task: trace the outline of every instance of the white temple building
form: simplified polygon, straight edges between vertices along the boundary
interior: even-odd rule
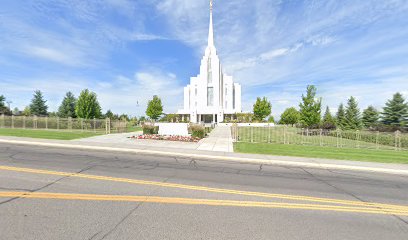
[[[193,123],[203,122],[210,123],[218,123],[223,122],[225,118],[233,118],[234,114],[242,112],[241,101],[241,85],[233,82],[233,78],[223,73],[223,70],[214,43],[213,21],[212,6],[212,1],[210,1],[210,19],[208,41],[208,45],[206,48],[205,53],[201,61],[200,72],[196,77],[190,77],[190,84],[184,88],[184,108],[178,111],[178,114],[186,117]]]

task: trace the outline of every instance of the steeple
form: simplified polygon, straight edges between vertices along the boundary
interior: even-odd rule
[[[213,19],[212,15],[213,5],[213,0],[210,0],[210,21],[209,30],[208,43],[208,47],[213,47],[214,45],[214,41],[213,24]]]

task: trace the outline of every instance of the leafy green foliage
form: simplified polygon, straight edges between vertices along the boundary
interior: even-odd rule
[[[191,135],[192,137],[199,138],[201,139],[205,137],[206,133],[206,131],[204,127],[205,126],[199,125],[191,125],[189,131],[190,129]]]
[[[76,114],[79,118],[90,119],[97,118],[101,117],[102,113],[101,112],[101,108],[97,99],[97,95],[95,93],[91,92],[87,89],[86,89],[81,92],[77,102],[75,110]]]
[[[295,108],[293,107],[289,108],[288,108],[282,113],[281,118],[279,123],[282,124],[288,125],[292,125],[292,126],[298,123],[299,123],[300,115],[299,111]]]
[[[158,126],[154,126],[153,124],[143,124],[142,128],[144,136],[145,135],[147,135],[158,134],[159,128]]]
[[[376,126],[378,124],[379,120],[379,113],[373,106],[369,106],[368,108],[363,111],[363,116],[362,118],[363,126],[367,128],[371,128]]]
[[[150,117],[152,119],[156,121],[163,113],[163,107],[161,99],[156,95],[152,97],[154,98],[148,102],[148,106],[146,111],[146,115]]]
[[[67,92],[58,110],[58,113],[57,113],[59,117],[66,118],[70,117],[72,118],[76,118],[76,115],[75,108],[77,100],[73,94],[72,92]]]
[[[407,126],[408,122],[408,105],[403,97],[401,93],[396,93],[391,100],[388,100],[385,107],[383,108],[383,112],[381,113],[382,117],[382,122],[387,125],[402,127]]]
[[[275,123],[275,120],[273,116],[269,116],[268,121],[268,123]]]
[[[34,93],[33,99],[31,101],[30,108],[31,114],[39,116],[43,116],[47,115],[48,106],[46,104],[47,101],[45,100],[43,95],[41,91],[37,90]]]
[[[254,118],[254,114],[250,113],[238,113],[236,114],[237,120],[237,122],[242,123],[248,123],[252,122]]]
[[[31,116],[31,110],[29,106],[26,106],[23,111],[23,115],[26,116]]]
[[[321,97],[320,99],[316,99],[316,94],[317,90],[315,86],[311,85],[310,85],[308,86],[307,87],[307,91],[306,96],[302,95],[302,102],[299,104],[300,108],[300,123],[301,123],[303,127],[314,128],[318,127],[321,119]]]
[[[356,100],[353,96],[351,96],[348,101],[345,113],[345,124],[344,129],[349,130],[357,130],[362,128],[362,124],[360,111],[358,107],[358,104]]]
[[[271,114],[271,110],[272,108],[271,103],[266,99],[268,98],[264,97],[262,99],[259,97],[258,97],[255,104],[253,106],[253,111],[255,120],[262,121],[268,116]]]

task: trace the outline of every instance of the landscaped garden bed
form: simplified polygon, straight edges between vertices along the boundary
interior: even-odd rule
[[[189,136],[164,136],[156,134],[146,134],[142,135],[129,137],[132,139],[138,139],[157,140],[174,141],[185,142],[198,142],[202,139],[201,138]]]

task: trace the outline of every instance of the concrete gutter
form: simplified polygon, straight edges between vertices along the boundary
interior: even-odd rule
[[[225,162],[230,162],[246,164],[251,164],[275,166],[295,167],[314,168],[320,169],[341,170],[378,173],[390,174],[408,176],[408,168],[403,169],[399,168],[395,168],[362,166],[358,166],[357,161],[355,165],[345,165],[328,163],[293,161],[271,159],[271,156],[267,156],[268,159],[245,157],[218,155],[210,155],[202,153],[190,153],[178,152],[167,150],[165,151],[161,150],[139,149],[132,148],[112,147],[103,146],[81,145],[77,143],[70,143],[35,141],[18,140],[0,139],[0,143],[22,145],[48,147],[84,150],[113,152],[138,154],[153,155],[189,158]]]

